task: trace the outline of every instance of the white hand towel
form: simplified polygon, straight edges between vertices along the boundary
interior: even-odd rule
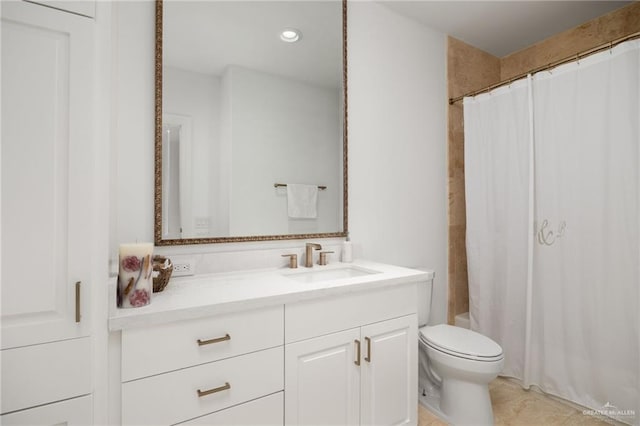
[[[287,184],[288,217],[293,218],[303,218],[310,219],[317,218],[317,201],[318,189],[317,185],[291,184]]]

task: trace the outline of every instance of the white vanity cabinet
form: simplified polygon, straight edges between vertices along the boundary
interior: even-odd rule
[[[286,305],[285,388],[285,425],[341,424],[356,425],[415,425],[417,420],[417,347],[416,284]]]
[[[230,424],[250,424],[257,419],[268,424],[282,424],[283,412],[282,398],[284,369],[283,357],[284,329],[283,305],[254,310],[158,325],[122,330],[122,421],[124,425],[156,425],[186,422],[190,424]]]
[[[1,324],[2,392],[0,410],[2,424],[91,424],[91,359],[89,294],[92,259],[91,255],[93,214],[92,206],[93,134],[93,19],[44,6],[22,1],[2,1],[1,5],[2,103],[2,235]]]
[[[109,323],[110,330],[121,332],[121,412],[123,425],[168,424],[204,425],[417,425],[417,298],[419,286],[430,278],[427,272],[363,261],[321,268],[292,271],[280,269],[212,274],[174,281],[164,292],[155,295],[151,305],[137,309],[113,309]],[[360,272],[349,277],[345,270]],[[315,282],[309,274],[322,277]]]

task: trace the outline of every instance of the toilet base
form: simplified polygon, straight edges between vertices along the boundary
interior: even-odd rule
[[[442,420],[451,425],[462,426],[466,425],[481,426],[490,426],[494,424],[493,412],[491,406],[491,402],[487,386],[466,383],[453,380],[443,384],[443,388],[435,392],[425,389],[425,383],[423,382],[418,390],[419,403]],[[454,415],[445,414],[443,408],[449,413],[453,413]],[[463,395],[467,397],[460,397]]]
[[[436,416],[441,420],[449,424],[453,424],[449,418],[440,409],[440,399],[439,395],[432,395],[425,392],[424,393],[421,387],[418,392],[419,398],[419,403],[429,411]]]
[[[492,406],[489,392],[487,384],[482,384],[451,379],[443,380],[440,396],[440,410],[449,413],[453,413],[449,417],[453,424],[460,425],[490,426],[494,424],[494,420]]]

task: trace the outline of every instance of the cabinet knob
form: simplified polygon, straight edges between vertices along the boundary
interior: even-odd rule
[[[356,354],[356,360],[354,361],[355,365],[360,366],[361,362],[360,363],[361,353],[361,345],[360,341],[356,339],[354,342],[355,342]]]

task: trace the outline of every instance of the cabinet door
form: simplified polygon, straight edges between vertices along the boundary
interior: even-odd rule
[[[362,327],[363,350],[362,373],[361,425],[415,425],[417,412],[417,318],[415,314]]]
[[[0,416],[0,424],[7,426],[51,426],[55,425],[80,426],[84,426],[93,424],[92,411],[92,396],[86,396],[46,405],[14,413]]]
[[[291,344],[285,346],[285,425],[358,425],[360,406],[360,368],[355,364],[357,353],[355,341],[360,339],[360,329],[356,328]]]
[[[92,210],[92,114],[93,20],[39,5],[23,2],[1,2],[2,23],[1,27],[2,135],[1,155],[2,231],[1,313],[2,333],[1,345],[3,349],[88,335],[88,303]],[[76,282],[81,282],[77,304]]]

